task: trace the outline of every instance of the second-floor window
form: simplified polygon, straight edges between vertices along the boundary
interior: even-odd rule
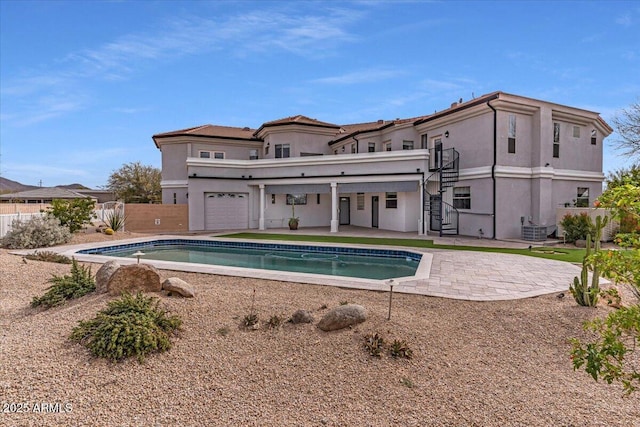
[[[409,140],[404,140],[403,143],[403,150],[413,150],[414,148],[414,142]]]
[[[596,145],[597,143],[597,132],[594,128],[591,132],[591,145]]]
[[[516,116],[514,115],[509,115],[509,119],[508,140],[508,153],[515,153],[516,151]]]
[[[553,127],[553,157],[555,158],[559,158],[560,136],[560,123],[554,122]]]
[[[355,144],[351,144],[351,153],[356,153],[356,146]]]
[[[275,158],[289,158],[290,156],[290,144],[276,144],[275,147]]]
[[[385,143],[385,151],[392,151],[392,146],[391,142],[387,142],[389,143]]]
[[[217,159],[223,159],[225,158],[225,154],[224,152],[210,151],[199,151],[199,158],[212,159],[210,158]]]
[[[368,152],[374,152],[376,151],[376,147],[374,142],[369,142],[368,145]]]
[[[249,150],[249,156],[250,160],[255,160],[259,158],[258,155],[258,150],[254,149],[250,149],[252,150]]]

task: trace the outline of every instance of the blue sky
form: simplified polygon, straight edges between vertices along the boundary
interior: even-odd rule
[[[498,90],[600,112],[606,120],[640,98],[640,3],[618,1],[586,2],[388,1],[261,2],[201,1],[0,1],[0,176],[27,184],[48,186],[78,182],[94,188],[106,185],[109,175],[126,163],[137,161],[160,168],[160,155],[151,138],[153,134],[205,124],[258,127],[264,122],[298,114],[340,124],[419,116],[444,109],[460,97],[465,100]],[[604,172],[631,164],[606,144]]]

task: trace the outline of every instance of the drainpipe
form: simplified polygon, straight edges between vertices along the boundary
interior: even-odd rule
[[[359,153],[359,141],[356,137],[355,135],[351,137],[356,141],[356,153]]]
[[[491,105],[489,100],[486,105],[493,110],[493,162],[491,172],[492,183],[493,197],[493,208],[492,220],[493,224],[492,229],[492,239],[496,239],[496,178],[495,173],[497,161],[497,112],[495,108]]]

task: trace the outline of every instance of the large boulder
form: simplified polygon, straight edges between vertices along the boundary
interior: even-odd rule
[[[158,292],[162,290],[162,285],[160,280],[160,276],[156,268],[147,264],[134,264],[122,266],[113,273],[107,285],[108,294],[117,296],[126,291],[133,293],[138,291],[149,292]]]
[[[315,320],[313,316],[309,311],[305,310],[297,310],[291,317],[290,321],[294,324],[307,323],[311,323]]]
[[[165,280],[162,284],[162,289],[172,294],[175,293],[180,295],[184,297],[190,298],[195,296],[195,291],[193,287],[182,279],[174,277],[172,277]]]
[[[103,264],[97,272],[95,277],[96,289],[96,293],[106,293],[108,283],[111,277],[121,266],[117,261],[113,260],[107,262]]]
[[[365,308],[359,305],[353,304],[339,306],[331,310],[322,318],[318,324],[318,328],[324,331],[330,331],[342,329],[365,321],[367,317],[367,313]]]

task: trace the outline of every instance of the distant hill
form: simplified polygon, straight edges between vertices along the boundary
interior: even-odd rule
[[[23,184],[16,181],[13,181],[3,177],[0,177],[0,193],[11,193],[23,191],[31,190],[39,188],[38,186],[28,185]],[[90,189],[82,184],[74,183],[75,184],[64,185],[60,185],[57,187],[74,190],[83,189]]]

